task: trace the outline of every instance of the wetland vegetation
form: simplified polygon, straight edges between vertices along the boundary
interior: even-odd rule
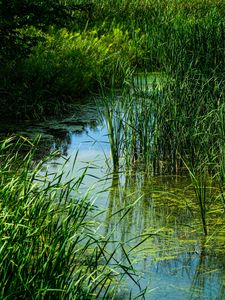
[[[52,1],[2,0],[0,4],[1,15],[0,111],[2,122],[23,122],[22,138],[9,136],[15,129],[5,129],[0,141],[0,235],[0,299],[159,299],[225,299],[225,272],[223,255],[225,246],[225,28],[225,0],[129,0],[62,0]],[[79,138],[82,144],[91,139],[95,151],[81,150],[88,164],[80,166],[82,160],[73,145]],[[26,137],[28,124],[45,136],[44,149],[35,139]],[[93,159],[96,153],[100,156],[100,164]],[[102,153],[95,148],[99,142]],[[173,281],[181,282],[178,289]],[[144,274],[140,280],[140,270]]]

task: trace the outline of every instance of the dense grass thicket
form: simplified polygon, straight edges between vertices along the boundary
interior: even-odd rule
[[[170,0],[156,1],[149,0],[125,1],[62,1],[53,5],[51,0],[44,5],[41,1],[25,1],[16,1],[2,2],[1,6],[3,13],[1,23],[4,30],[1,34],[3,45],[1,52],[1,110],[5,117],[30,118],[37,118],[61,111],[67,101],[75,101],[76,97],[81,97],[88,93],[98,91],[100,83],[110,87],[113,82],[119,88],[129,79],[132,72],[141,70],[166,72],[176,78],[175,94],[182,93],[177,87],[200,90],[201,83],[210,85],[210,94],[215,90],[221,94],[221,87],[223,83],[225,59],[224,50],[224,24],[225,16],[224,1],[174,1]],[[34,8],[40,12],[40,18],[34,18]],[[60,18],[57,6],[61,7],[61,16]]]
[[[104,236],[97,232],[99,212],[90,200],[89,192],[82,196],[78,191],[86,171],[78,178],[66,181],[62,179],[64,175],[63,167],[61,173],[47,174],[42,170],[47,158],[34,165],[33,159],[36,148],[27,141],[21,139],[9,138],[0,142],[0,160],[1,164],[0,177],[0,262],[0,299],[114,299],[120,291],[121,286],[117,284],[127,275],[138,285],[136,275],[126,252],[124,244],[112,238],[111,233]],[[54,154],[49,159],[54,159]],[[118,253],[123,253],[122,258]]]
[[[0,72],[0,113],[2,118],[25,119],[38,119],[67,110],[67,105],[89,94],[103,93],[104,104],[114,169],[118,171],[122,166],[128,171],[140,169],[149,175],[168,172],[174,174],[188,171],[193,184],[204,235],[208,234],[208,215],[215,199],[225,208],[225,6],[224,0],[141,0],[45,1],[10,0],[0,2],[0,8],[2,12],[0,37],[2,41]],[[81,178],[65,183],[61,182],[62,174],[54,174],[50,182],[41,172],[43,162],[34,167],[31,152],[21,158],[16,141],[5,140],[0,143],[1,176],[0,185],[0,231],[1,235],[0,254],[1,268],[0,297],[6,299],[93,299],[103,297],[111,299],[118,294],[115,288],[125,273],[132,277],[133,270],[123,246],[118,244],[114,249],[122,248],[127,263],[118,261],[114,252],[109,253],[107,248],[110,238],[97,235],[90,219],[93,213],[93,207],[89,205],[85,196],[81,199],[76,198]],[[217,189],[216,197],[208,197],[209,184]],[[143,81],[134,84],[136,73],[142,73]],[[153,78],[149,84],[150,73]],[[225,213],[220,209],[220,216]]]
[[[52,33],[47,33],[37,32],[35,28],[29,28],[29,34],[37,35],[38,34],[45,39],[41,42],[32,50],[32,54],[27,58],[16,65],[12,74],[12,66],[5,71],[10,76],[4,78],[4,86],[10,85],[10,91],[6,98],[12,105],[9,109],[10,113],[14,108],[19,117],[29,117],[30,112],[33,116],[51,113],[55,109],[57,114],[57,106],[64,108],[59,104],[66,101],[76,101],[75,99],[86,95],[92,91],[96,91],[99,86],[99,82],[104,81],[110,83],[112,74],[117,74],[115,80],[118,84],[124,80],[131,72],[130,63],[135,58],[135,44],[129,37],[127,32],[118,27],[112,29],[108,34],[99,36],[97,30],[79,33],[71,33],[66,29],[56,30],[52,28]]]
[[[204,234],[208,235],[208,226],[210,211],[216,199],[220,199],[224,207],[224,169],[224,133],[225,77],[225,30],[224,1],[192,1],[187,4],[183,1],[164,1],[151,6],[149,0],[144,3],[150,9],[142,12],[146,18],[145,26],[136,18],[137,23],[141,32],[146,34],[142,47],[144,54],[141,61],[136,61],[136,71],[141,69],[145,73],[139,75],[139,82],[137,82],[138,76],[134,76],[129,91],[123,90],[120,102],[113,90],[110,97],[104,96],[105,113],[109,134],[113,162],[115,171],[124,166],[128,172],[138,168],[150,174],[168,173],[173,174],[189,173],[195,192]],[[211,186],[219,190],[216,197],[211,198],[208,192]],[[129,4],[127,8],[128,16],[133,10],[129,10]],[[125,18],[128,25],[130,19]]]

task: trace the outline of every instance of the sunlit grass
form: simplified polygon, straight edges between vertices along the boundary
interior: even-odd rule
[[[83,195],[78,192],[79,187],[86,172],[73,180],[67,181],[63,180],[63,171],[52,174],[43,173],[42,167],[46,160],[34,164],[33,157],[35,149],[28,140],[9,138],[0,142],[0,158],[1,162],[0,179],[0,234],[1,238],[0,247],[0,298],[5,299],[84,299],[115,298],[121,288],[121,280],[125,275],[129,277],[135,282],[135,272],[122,244],[111,239],[111,235],[104,236],[97,232],[98,222],[96,217],[99,213],[89,201],[89,192]],[[123,259],[118,259],[117,251],[122,251],[126,254]]]

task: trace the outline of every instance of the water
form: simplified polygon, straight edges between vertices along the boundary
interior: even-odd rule
[[[135,170],[129,176],[122,173],[115,179],[110,172],[111,168],[110,153],[107,131],[104,121],[98,117],[98,110],[91,101],[76,108],[72,117],[58,120],[49,120],[45,122],[23,126],[23,128],[10,126],[11,131],[15,131],[15,127],[18,131],[32,138],[39,133],[43,136],[40,149],[40,156],[56,149],[61,151],[64,157],[70,157],[65,168],[70,177],[78,177],[83,171],[85,167],[89,167],[87,174],[81,188],[81,193],[91,188],[91,196],[96,206],[106,211],[99,218],[100,230],[105,234],[111,232],[115,239],[127,244],[128,250],[148,236],[147,240],[131,251],[131,255],[134,261],[135,269],[139,272],[141,288],[147,287],[146,299],[182,299],[219,300],[225,299],[225,258],[224,254],[225,244],[224,233],[215,225],[208,238],[203,237],[200,219],[194,200],[194,194],[187,176],[178,176],[160,175],[148,178],[143,172]],[[65,159],[59,156],[44,167],[50,171],[58,170]],[[128,290],[132,289],[137,294],[138,290],[131,280],[127,280]],[[126,293],[121,295],[122,300],[127,298]],[[75,168],[70,171],[75,160]]]

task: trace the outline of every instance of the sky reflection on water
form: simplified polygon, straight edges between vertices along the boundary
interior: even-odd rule
[[[193,193],[188,187],[190,183],[186,177],[168,176],[159,176],[148,178],[143,173],[134,171],[131,177],[124,174],[114,177],[110,172],[110,149],[108,141],[107,129],[103,122],[93,126],[86,125],[78,132],[69,130],[60,135],[64,138],[54,137],[46,143],[49,152],[58,148],[66,157],[70,157],[65,167],[65,174],[70,173],[71,178],[76,178],[81,175],[84,169],[88,166],[87,174],[81,187],[81,193],[92,187],[91,195],[95,198],[95,204],[106,212],[100,215],[99,220],[101,231],[105,234],[111,234],[113,238],[125,243],[134,237],[148,234],[152,236],[132,252],[133,257],[136,262],[135,267],[141,274],[141,287],[147,286],[148,292],[145,299],[164,300],[168,299],[183,300],[225,300],[225,259],[224,255],[225,243],[224,237],[219,240],[216,236],[207,241],[202,237],[199,218],[194,210]],[[50,172],[58,170],[65,159],[58,157],[45,166]],[[76,161],[74,171],[70,171],[75,159]],[[128,242],[128,249],[132,248],[133,242]],[[128,280],[129,289],[134,285]],[[126,299],[127,295],[123,294],[121,299]],[[137,287],[132,287],[138,293]]]

